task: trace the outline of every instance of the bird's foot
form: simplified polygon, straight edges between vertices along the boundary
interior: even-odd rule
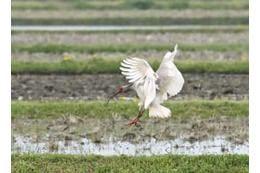
[[[139,113],[136,119],[127,124],[127,126],[137,125],[137,123],[142,116],[144,111],[143,110],[142,108],[139,112]]]
[[[138,119],[136,119],[127,124],[127,126],[129,126],[136,125],[138,121]]]

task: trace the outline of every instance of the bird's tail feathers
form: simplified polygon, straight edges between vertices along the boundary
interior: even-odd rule
[[[152,103],[149,107],[149,117],[165,118],[170,117],[171,113],[171,111],[167,108],[159,104]]]

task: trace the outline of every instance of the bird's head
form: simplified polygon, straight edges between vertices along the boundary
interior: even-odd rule
[[[163,59],[169,61],[173,62],[171,61],[173,61],[175,56],[177,53],[178,44],[176,44],[173,52],[167,52],[164,57]]]
[[[124,91],[124,87],[122,86],[121,85],[118,89],[118,93],[122,93]]]
[[[110,100],[116,96],[116,95],[129,90],[132,85],[133,84],[129,84],[127,85],[121,86],[119,87],[117,92],[111,96],[109,98],[107,102],[108,104]]]

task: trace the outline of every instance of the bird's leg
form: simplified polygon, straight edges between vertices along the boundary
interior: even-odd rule
[[[126,125],[130,126],[135,125],[136,125],[139,120],[142,116],[144,112],[144,110],[142,107],[138,114],[137,118],[132,121]]]

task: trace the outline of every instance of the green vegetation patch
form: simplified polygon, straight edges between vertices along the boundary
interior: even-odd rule
[[[59,62],[43,61],[26,61],[12,60],[11,65],[11,73],[14,74],[29,74],[78,74],[89,73],[87,74],[102,73],[120,73],[119,69],[121,60],[107,60],[99,58],[91,58],[93,59],[79,60],[63,60]],[[216,73],[249,73],[249,62],[247,61],[188,61],[176,61],[176,65],[181,72],[192,72],[203,73],[207,72]],[[153,69],[158,69],[161,59],[157,61],[149,61]]]
[[[59,117],[63,115],[68,115],[83,116],[89,118],[110,118],[113,116],[118,115],[127,118],[129,118],[137,114],[138,110],[137,102],[125,101],[112,101],[108,104],[104,101],[22,101],[12,101],[11,106],[11,110],[12,118],[16,118],[22,116],[30,118],[46,118]],[[184,117],[199,116],[205,118],[216,116],[228,116],[232,117],[239,116],[249,116],[249,100],[241,101],[236,101],[216,100],[212,101],[196,100],[192,100],[190,101],[167,101],[164,105],[168,107],[172,112],[172,117]]]
[[[116,1],[110,0],[102,1],[98,0],[92,1],[91,0],[85,1],[81,0],[75,1],[56,1],[58,0],[50,1],[36,1],[31,0],[27,1],[12,1],[11,6],[12,10],[29,10],[27,9],[36,10],[51,10],[55,9],[59,10],[64,9],[77,9],[81,10],[92,9],[102,10],[107,9],[117,9],[115,10],[122,9],[249,9],[249,2],[245,0],[234,1],[220,1],[214,0],[208,1],[198,0],[194,1],[190,0],[163,0],[159,1],[151,0],[134,0]]]
[[[151,44],[132,44],[126,45],[128,44],[115,45],[117,44],[109,45],[104,45],[106,44],[98,45],[78,45],[56,44],[42,44],[28,45],[24,45],[12,44],[11,47],[12,52],[25,52],[34,53],[38,52],[51,53],[76,52],[83,52],[92,54],[98,52],[120,52],[124,53],[126,52],[145,51],[149,50],[164,51],[168,51],[173,49],[173,45]],[[220,51],[248,51],[249,49],[249,44],[202,44],[198,45],[190,44],[180,44],[179,49],[183,51],[197,51],[201,50]]]
[[[184,173],[193,172],[200,173],[211,172],[240,173],[249,172],[249,156],[245,155],[209,155],[193,156],[175,155],[153,156],[149,157],[141,156],[112,156],[108,157],[92,155],[89,156],[63,155],[46,154],[42,155],[30,155],[26,154],[24,155],[12,154],[11,159],[11,164],[12,172],[175,172]]]
[[[20,17],[12,18],[11,21],[12,25],[101,25],[99,26],[108,25],[247,25],[249,24],[249,20],[248,16],[242,17],[215,17],[193,18],[182,18],[160,17],[142,17],[136,18],[122,17],[117,17],[109,18],[105,17],[91,18],[86,17],[85,19],[77,18],[77,19],[49,18],[18,18]]]

